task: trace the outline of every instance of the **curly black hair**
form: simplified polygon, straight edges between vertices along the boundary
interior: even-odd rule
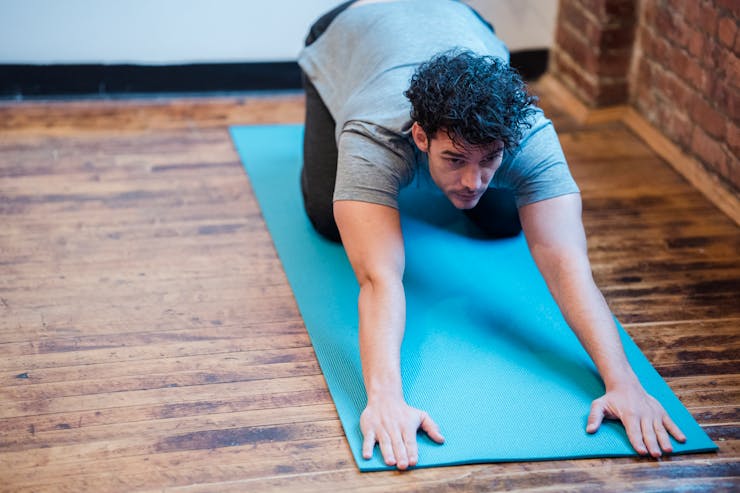
[[[418,67],[411,80],[409,88],[404,93],[412,105],[411,118],[418,123],[431,138],[439,130],[444,130],[456,146],[465,143],[475,146],[487,145],[500,140],[507,150],[516,147],[521,139],[523,130],[531,127],[530,118],[535,112],[533,106],[537,99],[527,93],[526,86],[516,71],[500,58],[478,55],[469,51],[456,49],[438,54]]]

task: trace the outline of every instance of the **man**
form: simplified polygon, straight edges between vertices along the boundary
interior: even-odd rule
[[[659,403],[645,392],[628,363],[607,304],[592,279],[581,218],[581,202],[552,125],[535,105],[517,74],[507,66],[508,52],[491,27],[466,5],[452,0],[361,0],[340,5],[313,24],[300,58],[307,98],[302,188],[307,215],[319,233],[343,244],[360,285],[359,306],[360,353],[368,401],[360,422],[364,438],[363,456],[369,459],[377,442],[386,463],[404,469],[417,463],[416,433],[420,427],[437,443],[445,441],[432,417],[406,404],[401,386],[400,349],[405,326],[404,251],[397,199],[402,186],[434,186],[492,238],[516,235],[523,228],[531,253],[565,318],[594,361],[605,384],[607,393],[592,404],[586,431],[595,433],[604,418],[620,419],[636,452],[657,457],[672,450],[669,434],[681,442],[686,439]]]

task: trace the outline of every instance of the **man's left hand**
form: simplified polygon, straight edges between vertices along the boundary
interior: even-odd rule
[[[669,434],[682,443],[686,441],[686,437],[678,427],[671,419],[658,401],[651,396],[638,384],[627,385],[610,390],[602,397],[593,401],[588,419],[586,431],[594,434],[599,428],[604,418],[620,420],[625,427],[630,443],[639,454],[659,457],[664,453],[671,453],[673,449],[670,439]]]

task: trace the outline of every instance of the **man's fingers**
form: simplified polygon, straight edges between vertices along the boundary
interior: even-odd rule
[[[395,465],[396,461],[391,440],[387,433],[383,433],[378,442],[380,446],[382,455],[386,464],[390,466]]]
[[[642,432],[643,443],[646,445],[650,455],[657,458],[662,455],[661,449],[656,438],[655,429],[655,423],[651,419],[646,417],[641,420],[640,425]]]
[[[666,430],[661,421],[657,420],[653,424],[654,430],[661,449],[666,453],[671,453],[673,449],[670,439]]]
[[[597,399],[592,402],[592,404],[588,419],[586,431],[589,433],[595,433],[599,428],[604,418],[604,405],[602,399]]]
[[[413,433],[403,433],[403,440],[406,448],[408,459],[408,466],[415,466],[418,462],[418,449],[416,439],[416,434],[414,429]]]
[[[445,439],[441,433],[438,426],[426,412],[422,412],[420,427],[431,439],[437,443],[444,443]]]
[[[363,459],[370,459],[372,456],[376,441],[375,434],[371,431],[365,434],[362,449]]]
[[[662,423],[665,428],[675,439],[681,443],[683,443],[686,441],[686,437],[680,429],[672,420],[667,414],[664,414],[662,421]]]
[[[395,464],[397,468],[403,470],[408,467],[408,458],[405,445],[400,433],[401,432],[397,432],[393,434],[391,441],[392,441],[393,451],[395,458]],[[386,460],[387,465],[394,465],[389,463]]]
[[[637,452],[642,455],[646,455],[648,451],[643,441],[643,436],[640,421],[636,418],[632,417],[630,418],[623,419],[623,424],[627,433],[629,441]]]

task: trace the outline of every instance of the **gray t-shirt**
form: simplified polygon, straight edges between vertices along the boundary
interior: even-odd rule
[[[464,48],[479,54],[498,56],[508,62],[509,53],[502,41],[464,4],[450,0],[402,0],[393,2],[368,3],[348,8],[337,16],[320,38],[301,52],[298,63],[316,88],[336,123],[338,158],[334,200],[355,200],[397,207],[399,190],[415,181],[420,186],[432,183],[425,154],[417,149],[411,137],[410,103],[403,94],[417,66],[438,53],[454,48]],[[489,187],[513,189],[518,206],[579,191],[569,171],[556,134],[550,122],[538,108],[517,149],[505,152],[501,166],[496,171]]]

